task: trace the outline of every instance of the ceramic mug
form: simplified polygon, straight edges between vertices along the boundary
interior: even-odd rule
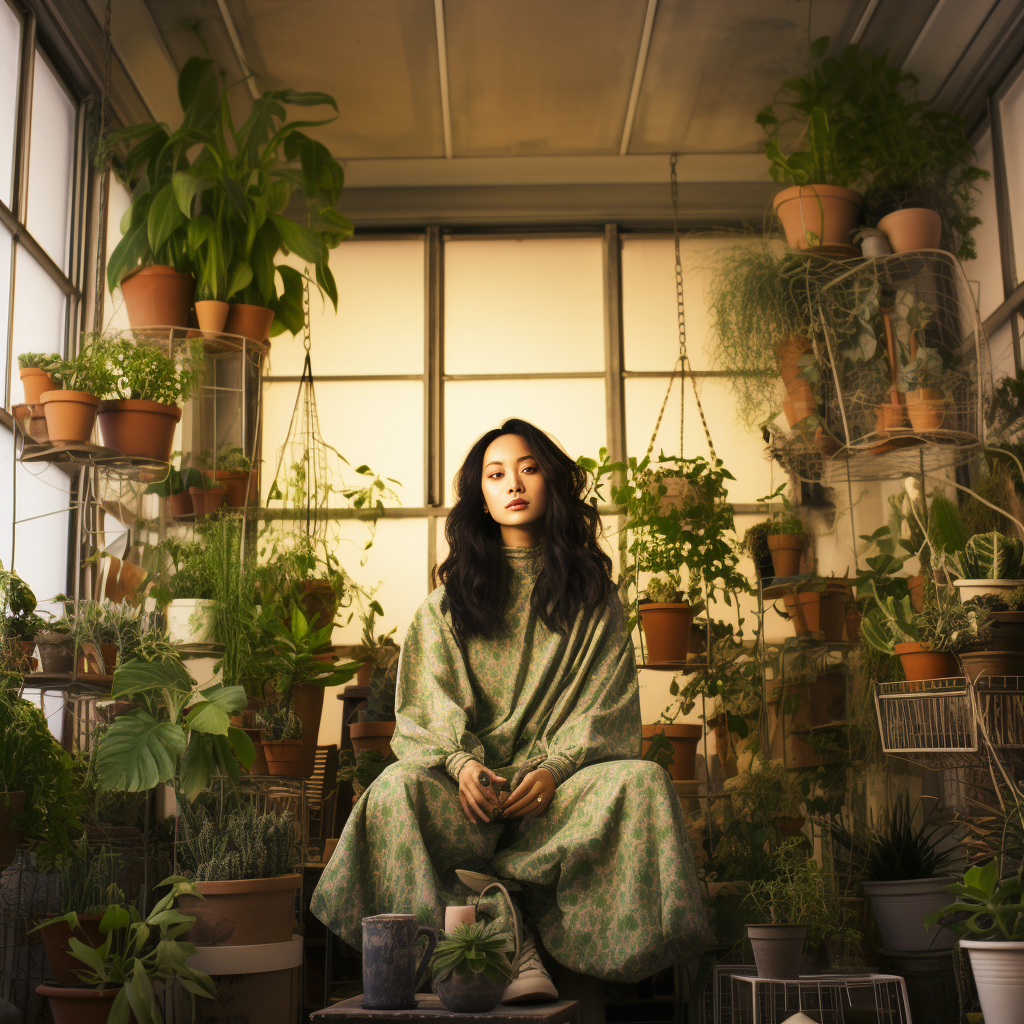
[[[415,1008],[415,994],[427,970],[439,937],[433,928],[419,925],[417,918],[410,914],[383,914],[362,919],[363,995],[362,1007],[369,1009],[394,1010]],[[422,935],[428,938],[427,949],[417,969],[416,962],[416,942]]]

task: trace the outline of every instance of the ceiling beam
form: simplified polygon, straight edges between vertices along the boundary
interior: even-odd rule
[[[654,20],[659,0],[648,0],[648,3],[631,92],[629,99],[619,151],[620,156],[625,156],[628,152],[638,102],[648,56]]]
[[[443,127],[445,159],[453,159],[453,153],[449,91],[445,20],[443,0],[434,0],[436,34]]]
[[[860,20],[851,37],[850,42],[853,44],[859,43],[871,20],[881,0],[868,0],[867,4]]]
[[[228,36],[249,90],[254,99],[259,99],[261,95],[252,70],[246,58],[243,47],[234,22],[227,5],[226,0],[216,0]]]

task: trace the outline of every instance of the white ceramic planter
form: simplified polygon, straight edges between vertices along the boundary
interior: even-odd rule
[[[1024,1024],[1024,941],[1009,942],[969,940],[963,939],[960,944],[969,954],[985,1024]]]
[[[166,613],[168,637],[171,642],[185,644],[202,643],[212,641],[214,601],[203,599],[175,599],[168,603]]]
[[[954,880],[947,877],[861,883],[869,900],[881,933],[884,948],[896,952],[923,952],[950,949],[955,945],[956,935],[947,928],[924,929],[924,917],[949,905],[952,900],[951,895],[942,890]]]
[[[1007,592],[1015,589],[1024,585],[1024,580],[996,579],[960,579],[952,582],[958,590],[961,602],[967,601],[973,598],[985,595],[1002,596]]]

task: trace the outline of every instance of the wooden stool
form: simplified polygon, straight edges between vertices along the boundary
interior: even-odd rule
[[[344,1021],[353,1024],[368,1024],[380,1021],[391,1021],[397,1024],[415,1024],[419,1022],[463,1022],[467,1024],[490,1022],[497,1024],[590,1024],[581,1018],[579,1003],[573,1000],[536,1004],[501,1004],[493,1010],[483,1013],[452,1013],[443,1007],[438,996],[431,994],[417,994],[416,1008],[407,1010],[376,1010],[363,1008],[361,994],[311,1014],[310,1020],[319,1024],[331,1024]]]

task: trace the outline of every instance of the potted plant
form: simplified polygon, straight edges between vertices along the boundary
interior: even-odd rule
[[[54,619],[44,624],[36,635],[35,642],[39,657],[41,671],[50,674],[71,674],[75,666],[76,644],[65,619]]]
[[[216,484],[225,486],[223,504],[230,508],[241,508],[258,500],[257,487],[257,479],[252,470],[252,463],[240,446],[228,443],[220,447],[214,456],[206,450],[196,462],[202,467],[204,474]]]
[[[983,866],[973,866],[966,871],[961,882],[947,886],[946,891],[958,898],[954,902],[924,920],[929,928],[950,914],[967,915],[965,919],[951,921],[949,926],[961,936],[960,946],[968,951],[985,1024],[1018,1024],[1024,1004],[1024,872],[1024,863],[1013,876],[1001,879],[998,859],[994,859]]]
[[[85,601],[80,602],[76,611],[71,601],[65,602],[65,620],[81,656],[82,672],[95,675],[110,675],[119,662],[136,658],[147,661],[173,654],[173,649],[167,644],[162,630],[156,626],[151,615],[140,606],[133,606],[126,600],[118,603]]]
[[[488,1013],[501,1002],[508,982],[515,977],[506,954],[515,953],[515,945],[512,936],[501,928],[501,921],[495,920],[488,922],[460,923],[451,934],[445,933],[438,943],[431,962],[433,982],[442,1004],[452,1013]]]
[[[292,814],[261,813],[253,804],[246,804],[215,822],[204,808],[185,812],[186,822],[182,859],[194,883],[195,895],[183,894],[178,902],[181,910],[196,917],[187,938],[197,946],[231,946],[286,942],[291,939],[295,922],[295,895],[301,887],[302,875],[296,872],[295,837]]]
[[[893,329],[902,342],[901,332],[906,331],[909,359],[901,368],[901,383],[911,424],[916,431],[938,430],[944,420],[946,400],[942,388],[946,375],[945,361],[940,351],[923,343],[924,333],[934,314],[925,303],[910,303]]]
[[[376,617],[384,614],[379,601],[371,600],[366,611],[359,616],[362,622],[362,642],[353,653],[353,659],[370,668],[368,683],[372,691],[366,708],[359,711],[357,720],[350,723],[350,736],[353,748],[358,753],[372,749],[388,757],[392,753],[390,743],[395,727],[395,707],[398,664],[400,649],[393,637],[397,627],[376,636],[374,631]]]
[[[101,403],[98,415],[101,434],[105,445],[129,456],[151,459],[165,463],[170,461],[175,429],[182,415],[180,405],[191,397],[201,383],[204,357],[201,341],[193,341],[186,348],[179,361],[157,344],[136,343],[126,338],[105,339],[101,345],[110,373],[110,399]]]
[[[0,650],[0,667],[6,662],[14,672],[30,671],[36,662],[31,656],[36,644],[36,638],[47,623],[35,611],[37,604],[33,590],[14,572],[8,572],[0,562],[0,643],[6,649]]]
[[[195,947],[182,938],[195,920],[176,909],[175,904],[182,895],[196,893],[194,885],[183,877],[171,876],[160,883],[161,887],[170,885],[170,891],[154,904],[145,920],[134,907],[107,906],[98,927],[104,941],[95,949],[74,937],[70,939],[71,955],[81,962],[84,968],[78,973],[85,986],[38,985],[35,992],[48,998],[56,1024],[104,1024],[108,1021],[127,1021],[131,1012],[138,1024],[159,1024],[163,1019],[154,995],[154,983],[168,985],[176,982],[193,995],[211,999],[217,991],[211,978],[188,966],[188,959],[195,954]],[[78,916],[73,912],[45,923],[42,927],[54,927],[57,922],[65,922],[73,932],[79,929]]]
[[[106,393],[111,383],[110,373],[102,347],[86,334],[76,355],[68,359],[60,359],[49,366],[49,374],[57,389],[40,394],[50,442],[73,444],[87,442],[91,436],[100,403],[100,396]]]
[[[204,475],[198,483],[189,487],[189,493],[194,512],[198,516],[207,517],[219,510],[225,501],[226,493],[225,485],[216,483]]]
[[[55,389],[55,385],[49,374],[49,367],[60,359],[60,355],[30,352],[18,354],[19,375],[23,386],[25,403],[31,405],[39,403],[41,394]]]
[[[148,485],[145,492],[157,495],[166,499],[168,514],[176,520],[193,514],[194,510],[190,490],[194,487],[203,487],[204,477],[198,468],[183,465],[184,459],[181,452],[172,452],[165,477]],[[173,462],[175,458],[180,462],[176,468]]]
[[[769,503],[780,497],[784,508],[770,512],[767,521],[750,528],[744,536],[743,543],[757,564],[762,542],[770,553],[775,577],[782,578],[797,576],[800,572],[800,563],[804,549],[808,543],[810,535],[785,492],[785,483],[770,494],[758,499],[759,503]]]
[[[959,593],[961,602],[983,595],[999,596],[1019,587],[1024,579],[1024,542],[1015,537],[1010,537],[997,531],[971,536],[962,550],[948,556],[943,563],[957,578],[953,582]]]
[[[159,584],[151,594],[164,609],[168,639],[175,644],[189,644],[209,642],[213,637],[215,583],[218,567],[208,551],[204,540],[180,541],[170,538],[162,545],[170,562],[168,570],[161,574]]]
[[[255,712],[255,722],[260,734],[260,742],[269,775],[293,778],[302,777],[303,759],[303,725],[290,706],[282,703],[269,703]]]

